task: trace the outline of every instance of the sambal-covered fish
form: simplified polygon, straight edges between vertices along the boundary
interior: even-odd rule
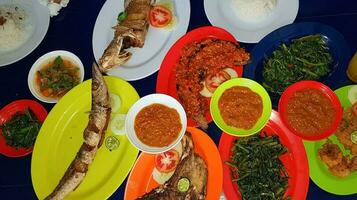
[[[200,94],[203,88],[206,77],[214,76],[223,70],[229,68],[233,68],[236,66],[247,64],[250,58],[250,54],[246,52],[243,48],[240,48],[238,44],[228,41],[213,39],[207,39],[202,41],[189,44],[183,48],[176,70],[176,86],[179,99],[183,105],[188,116],[196,121],[200,127],[206,129],[207,125],[205,114],[209,109],[207,98]]]

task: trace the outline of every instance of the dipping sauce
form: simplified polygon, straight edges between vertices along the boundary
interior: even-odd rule
[[[304,135],[309,136],[320,134],[330,128],[334,120],[336,112],[329,98],[325,96],[323,92],[319,90],[310,88],[296,92],[288,101],[286,109],[286,115],[288,124],[296,131]]]
[[[254,126],[261,116],[263,111],[263,107],[262,98],[258,94],[254,92],[249,88],[241,86],[234,86],[224,91],[218,102],[219,111],[225,123],[230,126],[247,130],[253,128]]]
[[[134,126],[135,132],[139,140],[145,144],[154,147],[164,147],[169,145],[173,143],[177,138],[182,128],[180,117],[178,112],[174,109],[161,104],[156,103],[145,107],[140,111],[135,118]]]
[[[80,70],[78,66],[73,62],[69,59],[64,57],[58,56],[47,62],[43,64],[40,68],[36,73],[35,80],[35,84],[38,91],[42,96],[47,97],[53,99],[57,99],[61,97],[68,92],[72,88],[80,83]]]

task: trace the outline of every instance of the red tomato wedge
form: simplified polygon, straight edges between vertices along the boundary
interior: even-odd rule
[[[169,150],[169,151],[155,155],[155,167],[156,167],[158,171],[165,173],[171,172],[171,171],[175,170],[176,167],[179,161],[179,153],[175,150]]]
[[[207,89],[211,92],[214,92],[217,87],[222,83],[226,81],[231,79],[231,76],[226,72],[222,70],[221,71],[214,75],[211,75],[207,76],[205,80]]]
[[[157,5],[152,8],[149,13],[150,24],[154,27],[158,27],[158,28],[167,26],[171,21],[172,19],[172,12],[167,8],[163,6]]]

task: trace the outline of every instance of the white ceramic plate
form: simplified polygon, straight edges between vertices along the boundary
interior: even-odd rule
[[[178,21],[175,28],[170,31],[163,29],[154,28],[150,26],[146,37],[145,43],[143,48],[131,48],[130,51],[134,53],[131,58],[127,63],[108,72],[109,75],[116,76],[130,81],[144,78],[154,73],[158,70],[165,55],[174,42],[186,33],[188,27],[190,16],[190,4],[189,0],[173,0],[175,11]],[[112,27],[115,25],[118,14],[124,10],[124,0],[107,0],[103,6],[97,18],[95,25],[92,39],[94,56],[96,61],[101,57],[104,51],[113,38],[114,34]]]
[[[187,124],[187,120],[185,111],[182,106],[177,100],[170,96],[163,94],[152,94],[141,98],[130,108],[127,114],[125,125],[125,131],[127,134],[129,141],[137,148],[142,151],[147,153],[156,154],[164,152],[169,150],[174,147],[180,142],[186,131]],[[174,142],[167,146],[163,147],[152,147],[145,144],[140,141],[136,135],[134,127],[136,115],[145,107],[155,103],[162,104],[171,108],[173,108],[178,112],[182,126],[181,130],[178,136]]]
[[[299,0],[277,0],[277,4],[275,8],[269,16],[263,20],[258,22],[247,22],[239,18],[235,10],[235,6],[233,6],[233,0],[226,0],[222,1],[216,0],[204,0],[204,7],[206,15],[212,25],[220,27],[225,29],[234,35],[237,40],[241,42],[250,43],[255,43],[259,42],[262,38],[271,32],[285,25],[292,23],[295,19],[297,15],[299,7]]]
[[[49,12],[48,8],[42,5],[36,0],[1,0],[0,5],[5,5],[3,4],[9,5],[9,4],[13,5],[17,5],[25,10],[29,16],[29,20],[33,27],[32,32],[26,41],[16,49],[8,51],[0,51],[0,66],[3,66],[11,64],[23,58],[33,51],[41,42],[46,34],[48,29],[50,16],[49,17]]]
[[[43,102],[50,103],[57,103],[59,99],[55,99],[46,97],[40,94],[38,90],[39,90],[35,85],[35,75],[37,71],[44,63],[50,61],[54,60],[57,56],[61,56],[62,57],[67,58],[73,62],[79,68],[80,72],[80,83],[83,82],[84,76],[84,68],[83,64],[79,58],[74,54],[70,52],[62,50],[57,50],[45,54],[38,59],[37,60],[32,66],[29,72],[28,77],[28,86],[30,91],[34,97]]]

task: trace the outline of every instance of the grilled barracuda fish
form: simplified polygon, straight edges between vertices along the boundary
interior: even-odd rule
[[[102,56],[99,60],[99,65],[101,72],[107,72],[116,67],[122,65],[127,62],[130,58],[132,54],[125,50],[131,47],[137,47],[142,48],[144,44],[146,35],[149,27],[148,17],[151,6],[154,0],[125,0],[124,4],[125,8],[125,12],[127,13],[127,18],[112,28],[115,30],[114,38],[105,50]]]
[[[205,199],[206,193],[206,188],[208,172],[207,167],[205,162],[199,155],[194,152],[193,146],[193,142],[190,136],[185,135],[182,141],[183,153],[181,157],[180,162],[175,171],[172,177],[165,183],[157,188],[146,194],[138,198],[138,200],[194,200],[198,200]],[[181,178],[186,178],[190,180],[190,185],[189,189],[185,192],[180,192],[178,189],[178,183]]]
[[[68,194],[76,189],[80,184],[84,178],[88,170],[89,165],[93,162],[95,156],[98,149],[101,145],[103,141],[105,132],[107,128],[109,121],[111,112],[110,101],[108,90],[105,82],[103,77],[100,72],[97,66],[93,64],[92,71],[92,106],[88,124],[84,131],[84,141],[77,154],[57,186],[51,194],[44,199],[51,200],[64,199]]]

